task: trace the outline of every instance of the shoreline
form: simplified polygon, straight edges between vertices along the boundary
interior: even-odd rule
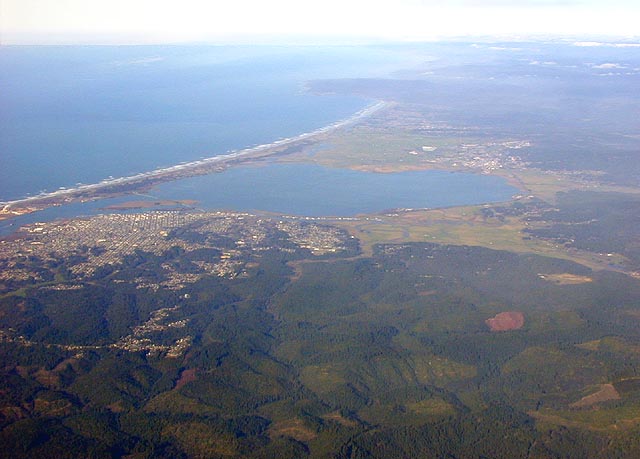
[[[353,124],[391,105],[388,101],[377,101],[360,110],[349,117],[312,131],[257,146],[234,151],[230,153],[187,162],[168,167],[123,177],[106,179],[97,183],[62,189],[29,197],[6,201],[0,201],[0,220],[5,220],[38,211],[49,207],[62,205],[80,201],[84,202],[123,195],[149,188],[157,184],[209,173],[219,171],[230,164],[250,159],[259,158],[272,155],[292,146],[309,141],[316,137]]]

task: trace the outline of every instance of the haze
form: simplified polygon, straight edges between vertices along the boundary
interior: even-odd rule
[[[633,36],[640,21],[640,6],[632,0],[595,1],[591,0],[535,0],[513,1],[495,0],[489,1],[461,0],[443,3],[431,0],[401,0],[392,2],[377,0],[355,0],[347,2],[339,0],[312,1],[278,0],[266,2],[254,0],[238,0],[233,2],[213,2],[201,0],[0,0],[0,39],[2,44],[62,44],[162,43],[197,42],[220,43],[305,42],[411,41],[463,36],[509,36],[550,35],[557,36],[598,35]]]

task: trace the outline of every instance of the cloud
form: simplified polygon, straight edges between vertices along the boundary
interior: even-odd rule
[[[165,60],[165,57],[149,57],[145,58],[135,59],[123,61],[114,61],[112,64],[115,66],[122,66],[139,65],[146,66],[153,63],[158,62]]]
[[[592,68],[597,69],[622,69],[626,68],[626,66],[616,63],[604,63],[602,64],[597,64],[599,65],[594,64],[593,63]]]
[[[573,43],[574,46],[583,47],[606,47],[627,48],[636,48],[640,47],[640,43],[619,43],[599,42],[588,41],[584,42],[577,42]]]
[[[491,46],[487,48],[491,50],[504,51],[513,51],[515,52],[524,50],[522,49],[524,48],[515,47],[495,46]]]

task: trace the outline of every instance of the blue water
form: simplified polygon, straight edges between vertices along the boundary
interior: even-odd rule
[[[95,183],[110,176],[119,177],[215,155],[307,132],[350,116],[370,102],[357,97],[305,93],[304,83],[313,78],[382,77],[405,64],[401,53],[385,54],[382,49],[372,48],[164,47],[0,47],[0,200],[9,200],[82,183]],[[133,199],[195,199],[203,209],[261,210],[287,214],[315,216],[346,216],[398,208],[442,207],[508,200],[515,191],[500,178],[434,171],[381,174],[328,168],[307,164],[270,164],[262,167],[246,166],[231,168],[224,172],[167,183],[150,190],[149,197],[131,196],[56,207],[0,223],[0,234],[6,234],[24,224],[105,212],[104,207]]]
[[[110,212],[104,207],[129,201],[183,200],[187,199],[198,200],[197,208],[207,210],[264,211],[287,215],[310,216],[352,216],[364,213],[372,213],[401,208],[433,208],[506,201],[519,191],[500,177],[465,173],[456,173],[441,171],[416,171],[392,173],[378,173],[328,168],[312,164],[288,164],[270,163],[262,166],[241,166],[228,169],[223,172],[179,180],[163,184],[142,195],[127,196],[84,203],[78,203],[47,209],[0,223],[0,235],[7,235],[24,224]]]
[[[129,195],[115,198],[104,199],[80,203],[79,202],[68,204],[62,206],[50,207],[43,210],[16,217],[6,220],[0,221],[0,236],[4,236],[9,235],[23,226],[39,222],[48,222],[60,219],[67,219],[101,214],[116,213],[135,213],[141,211],[138,209],[124,210],[112,210],[106,209],[106,207],[131,201],[132,199],[139,200],[147,200],[143,197],[137,196],[133,197]],[[170,207],[157,209],[169,209]]]
[[[304,90],[306,80],[327,77],[383,76],[398,65],[398,57],[375,49],[338,48],[167,46],[92,47],[57,47],[0,47],[0,201],[15,199],[80,183],[94,183],[106,178],[130,175],[272,141],[310,131],[347,117],[370,102],[357,97],[309,94]]]
[[[348,216],[400,208],[432,208],[495,202],[508,200],[518,191],[499,177],[464,173],[454,173],[442,171],[415,171],[392,173],[377,173],[329,168],[311,164],[282,164],[272,163],[264,166],[245,166],[232,168],[220,173],[194,177],[164,184],[149,192],[155,197],[162,199],[194,199],[199,201],[199,206],[208,209],[227,209],[247,211],[265,210],[278,213],[305,216]]]

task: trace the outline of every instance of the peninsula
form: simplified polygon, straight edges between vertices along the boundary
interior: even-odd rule
[[[388,102],[378,101],[371,104],[347,118],[315,130],[292,137],[277,140],[273,142],[214,156],[124,177],[106,179],[97,183],[81,185],[71,188],[64,188],[51,192],[45,192],[34,196],[8,201],[0,201],[0,221],[55,206],[77,202],[83,202],[122,195],[140,191],[165,182],[224,170],[228,166],[277,154],[299,147],[321,136],[356,123],[389,106]]]

